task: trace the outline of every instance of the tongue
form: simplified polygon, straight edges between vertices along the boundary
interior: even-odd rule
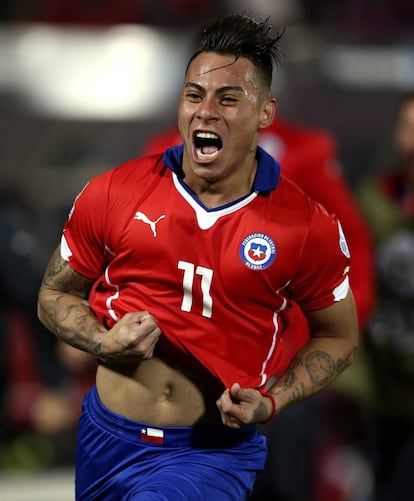
[[[215,146],[203,146],[201,149],[202,153],[205,154],[210,154],[214,153],[219,149]]]

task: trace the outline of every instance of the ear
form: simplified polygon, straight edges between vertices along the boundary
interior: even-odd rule
[[[277,109],[277,103],[275,98],[267,98],[262,105],[262,109],[261,114],[259,120],[259,128],[265,128],[269,126],[273,121],[276,115]]]

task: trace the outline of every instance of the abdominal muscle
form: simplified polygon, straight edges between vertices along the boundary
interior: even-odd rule
[[[175,366],[156,355],[150,359],[137,362],[107,363],[100,363],[97,368],[96,385],[101,402],[112,411],[132,420],[160,426],[190,426],[200,423],[221,423],[220,416],[215,402],[224,389],[211,375],[202,374]]]

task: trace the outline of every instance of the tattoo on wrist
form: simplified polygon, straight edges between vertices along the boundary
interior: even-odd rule
[[[262,401],[260,401],[258,405],[253,414],[253,421],[256,422],[265,422],[263,421],[259,421],[261,420],[263,415],[266,415],[267,411],[267,408],[264,402]]]

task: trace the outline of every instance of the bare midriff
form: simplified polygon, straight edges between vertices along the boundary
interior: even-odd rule
[[[190,371],[180,369],[169,364],[159,357],[155,356],[150,359],[139,362],[107,363],[98,365],[96,379],[97,389],[101,402],[108,408],[114,412],[130,419],[137,421],[160,426],[190,426],[200,423],[217,423],[221,422],[216,402],[222,391],[217,381],[205,377]]]

